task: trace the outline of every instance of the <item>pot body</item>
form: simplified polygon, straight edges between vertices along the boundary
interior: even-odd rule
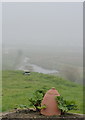
[[[61,114],[61,112],[58,107],[57,103],[55,99],[56,96],[60,96],[60,95],[56,89],[55,88],[51,88],[53,89],[48,90],[44,97],[42,101],[41,106],[44,105],[46,105],[46,109],[42,109],[41,112],[41,114],[48,116],[59,115]]]

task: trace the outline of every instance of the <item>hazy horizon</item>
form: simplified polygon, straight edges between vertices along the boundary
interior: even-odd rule
[[[62,2],[58,3],[56,2],[51,3],[47,2],[47,3],[42,2],[38,3],[37,2],[29,3],[19,3],[13,2],[15,3],[8,2],[10,3],[3,3],[2,8],[2,19],[3,23],[2,27],[3,27],[2,31],[3,43],[2,41],[3,49],[3,69],[17,69],[22,68],[22,66],[29,69],[28,63],[29,65],[29,63],[34,65],[35,67],[37,65],[45,68],[59,71],[59,76],[60,74],[62,75],[73,81],[78,81],[78,82],[83,80],[82,77],[83,71],[82,73],[83,67],[83,3],[79,2],[78,3],[74,2],[69,3],[69,2],[66,3]],[[30,58],[30,62],[24,63],[26,57]]]
[[[75,48],[73,47],[79,48],[77,47],[82,47],[83,43],[83,8],[82,10],[83,6],[82,3],[18,3],[14,2],[16,3],[3,3],[2,8],[2,12],[3,12],[2,16],[3,22],[3,44],[10,45],[26,45],[31,46],[35,45],[40,46],[50,46],[55,47],[55,46],[59,48],[59,47],[66,48],[66,47],[71,49],[72,47]]]

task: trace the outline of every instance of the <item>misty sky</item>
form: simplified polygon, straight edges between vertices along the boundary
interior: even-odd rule
[[[83,3],[31,3],[27,2],[29,3],[3,3],[3,7],[2,12],[3,12],[2,16],[3,20],[3,43],[7,44],[16,45],[23,46],[21,45],[31,46],[35,45],[44,46],[54,46],[58,47],[62,46],[66,48],[73,47],[82,47],[83,43]]]

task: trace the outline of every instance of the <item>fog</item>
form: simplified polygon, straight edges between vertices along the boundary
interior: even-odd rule
[[[32,69],[26,64],[31,64],[30,66],[37,65],[38,69],[40,67],[47,69],[59,71],[59,75],[64,77],[72,81],[81,83],[83,76],[82,77],[83,71],[82,73],[83,67],[83,3],[31,3],[18,3],[14,2],[16,3],[3,3],[2,10],[3,15],[2,13],[3,29],[2,31],[3,35],[3,65],[3,69],[18,69],[24,66],[24,69]],[[31,59],[25,62],[23,61],[27,58]]]

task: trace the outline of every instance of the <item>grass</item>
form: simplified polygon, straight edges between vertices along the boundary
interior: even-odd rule
[[[40,89],[42,87],[47,87],[49,89],[53,87],[55,87],[58,91],[65,99],[70,100],[74,100],[78,106],[79,109],[75,111],[75,110],[70,112],[79,113],[83,113],[83,86],[69,81],[64,80],[64,79],[57,76],[58,77],[51,75],[47,75],[45,74],[32,72],[30,76],[26,75],[24,75],[23,76],[22,71],[3,71],[2,74],[2,86],[3,90],[2,88],[3,93],[2,100],[2,112],[11,110],[15,108],[19,105],[23,104],[24,105],[29,105],[28,97],[29,98],[30,98],[32,94],[36,89]]]

